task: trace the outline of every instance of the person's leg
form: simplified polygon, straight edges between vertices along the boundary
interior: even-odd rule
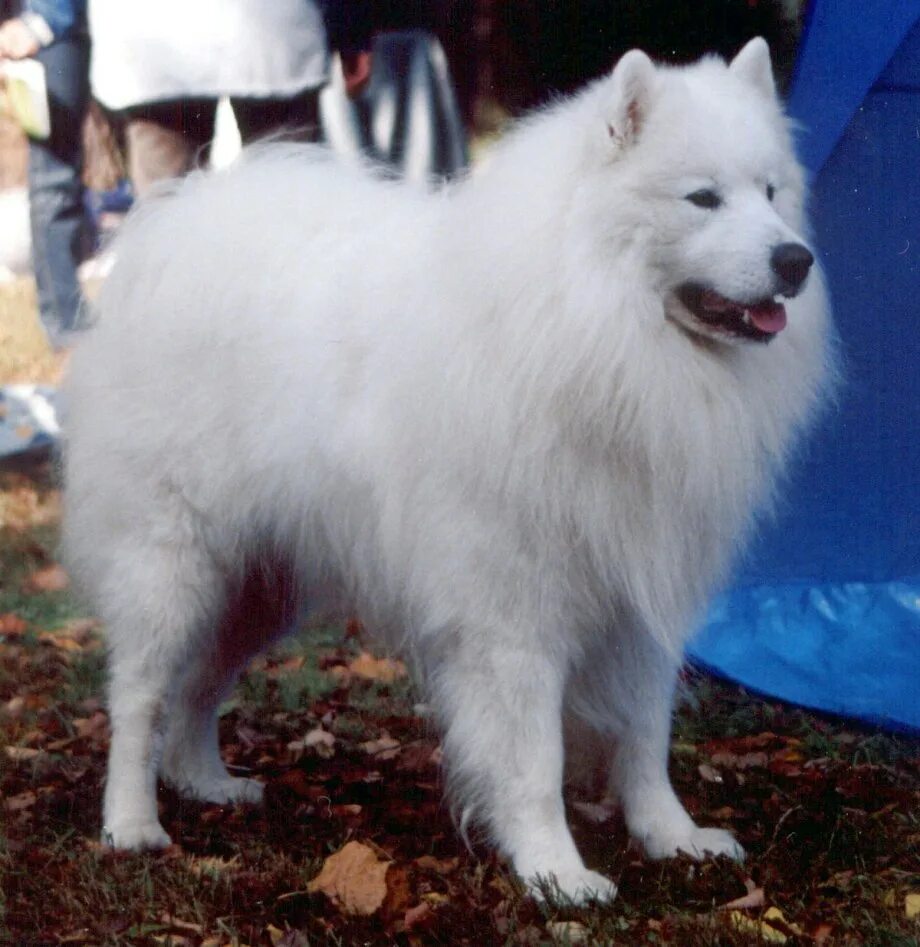
[[[248,144],[278,133],[287,141],[314,142],[320,140],[318,90],[308,90],[290,98],[282,99],[275,98],[261,99],[233,97],[231,103],[243,143]]]
[[[77,37],[55,43],[39,52],[36,58],[45,66],[52,133],[46,141],[31,140],[29,146],[29,190],[33,253],[40,317],[51,344],[56,349],[66,348],[81,325],[81,295],[75,269],[89,250],[89,238],[83,200],[81,131],[88,100],[88,42],[83,38]]]
[[[129,176],[136,196],[142,199],[156,182],[183,175],[193,168],[206,163],[208,148],[213,137],[216,111],[216,100],[185,100],[153,104],[131,108],[119,114],[123,124]]]

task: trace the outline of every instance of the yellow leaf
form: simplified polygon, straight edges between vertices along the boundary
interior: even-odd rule
[[[764,912],[763,917],[767,922],[774,921],[778,921],[798,937],[804,936],[802,930],[795,924],[787,920],[779,908],[774,906],[769,908]]]
[[[422,900],[432,906],[436,907],[449,901],[449,898],[445,895],[441,893],[432,891],[433,892],[427,892],[421,895]]]
[[[375,850],[357,841],[350,841],[338,852],[326,859],[318,876],[308,883],[307,890],[313,894],[318,891],[324,894],[338,907],[347,914],[373,915],[382,905],[387,893],[386,875],[390,862],[379,857]]]
[[[755,934],[767,943],[786,944],[788,940],[787,936],[764,921],[751,919],[739,911],[731,911],[728,916],[731,925],[739,932]]]
[[[908,919],[914,919],[920,917],[920,892],[912,892],[905,895],[905,914]]]
[[[391,683],[400,678],[406,677],[407,673],[405,664],[401,661],[384,658],[376,658],[368,652],[361,652],[348,666],[348,672],[353,676],[368,680],[375,680],[385,683]]]

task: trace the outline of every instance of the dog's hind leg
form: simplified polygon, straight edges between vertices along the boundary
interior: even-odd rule
[[[157,537],[141,546],[111,550],[111,562],[101,587],[102,614],[109,643],[109,707],[112,732],[103,813],[103,841],[119,849],[138,850],[166,847],[171,841],[158,820],[156,793],[157,770],[162,751],[162,735],[169,720],[176,681],[203,637],[209,635],[222,606],[222,579],[210,556],[189,543]]]
[[[217,707],[227,696],[247,663],[294,623],[297,605],[296,584],[289,569],[266,563],[263,568],[254,569],[246,575],[237,593],[230,596],[214,640],[193,655],[177,693],[166,737],[162,768],[163,778],[185,796],[215,803],[245,802],[256,803],[262,800],[263,786],[255,779],[231,776],[219,755]]]
[[[501,851],[511,858],[514,869],[535,895],[541,896],[541,883],[575,901],[612,898],[617,891],[611,880],[585,867],[566,822],[562,795],[563,743],[561,711],[566,662],[560,655],[543,651],[531,635],[513,636],[519,643],[501,639],[505,628],[460,641],[447,659],[439,662],[433,688],[437,710],[447,724],[444,745],[452,793],[463,810],[463,815],[485,824]]]
[[[620,802],[629,832],[651,858],[665,858],[683,852],[697,858],[724,853],[740,861],[745,852],[728,831],[697,826],[675,794],[668,775],[668,761],[673,704],[679,661],[667,652],[648,634],[637,625],[617,639],[617,648],[608,649],[606,660],[582,680],[588,693],[588,720],[598,731],[606,734],[612,743],[609,774],[609,790]]]

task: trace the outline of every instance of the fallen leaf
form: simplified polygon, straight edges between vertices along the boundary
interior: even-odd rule
[[[37,800],[37,794],[33,791],[29,790],[14,796],[9,797],[3,800],[2,804],[4,809],[9,812],[18,812],[32,807]]]
[[[428,892],[422,895],[422,900],[431,905],[436,907],[446,903],[449,901],[448,895],[438,892]]]
[[[240,856],[236,854],[233,858],[225,859],[218,856],[211,856],[195,857],[190,859],[189,870],[197,876],[209,876],[216,877],[236,870],[240,863]]]
[[[387,891],[383,906],[383,913],[387,918],[402,917],[409,908],[412,898],[412,893],[408,871],[406,866],[396,864],[391,862],[385,875],[385,882]]]
[[[401,746],[400,742],[392,737],[384,731],[378,739],[369,741],[359,744],[361,750],[382,760],[388,760],[393,758],[398,755]]]
[[[321,892],[346,913],[368,916],[380,909],[387,894],[386,874],[391,862],[380,857],[375,850],[357,841],[350,841],[339,851],[326,859],[318,876],[308,883],[307,889],[310,893]]]
[[[43,632],[38,635],[39,640],[43,643],[51,645],[59,650],[71,653],[82,652],[87,648],[88,642],[81,640],[56,632]]]
[[[440,747],[430,741],[424,740],[410,743],[404,746],[399,756],[398,769],[403,772],[421,773],[427,770],[439,768],[441,761],[441,752]]]
[[[769,759],[767,752],[752,752],[740,755],[727,752],[717,752],[712,755],[711,759],[713,764],[736,770],[744,770],[752,768],[761,768],[767,766]]]
[[[675,741],[671,746],[671,753],[677,755],[695,755],[699,752],[697,746],[694,744],[682,741]]]
[[[565,944],[578,944],[589,943],[589,929],[577,921],[552,921],[547,923],[546,930],[556,941]]]
[[[432,871],[442,875],[455,872],[459,865],[459,858],[438,859],[430,855],[426,855],[415,859],[415,863],[419,868]]]
[[[74,718],[72,722],[79,738],[100,741],[106,741],[109,736],[108,715],[102,711],[98,711],[87,718]]]
[[[360,815],[363,810],[362,804],[349,803],[333,805],[331,809],[333,815],[340,818]]]
[[[705,782],[719,784],[724,781],[720,772],[714,767],[708,764],[700,764],[698,767],[699,774]]]
[[[920,893],[916,892],[912,892],[905,895],[905,916],[909,919],[914,919],[920,917]]]
[[[336,739],[334,735],[320,726],[310,731],[300,740],[292,741],[287,744],[287,749],[293,753],[297,759],[304,750],[310,749],[314,750],[318,756],[328,759],[334,755]]]
[[[769,908],[764,912],[763,917],[765,921],[774,925],[779,925],[797,937],[804,936],[802,930],[794,923],[786,920],[781,910],[774,906]]]
[[[0,615],[0,635],[9,638],[20,637],[27,629],[28,625],[24,620],[14,613],[5,613]]]
[[[204,931],[201,925],[191,922],[185,921],[164,913],[160,918],[161,923],[165,924],[172,928],[201,935]]]
[[[788,943],[788,937],[764,920],[756,920],[748,917],[740,911],[731,911],[728,916],[731,926],[740,932],[753,934],[766,943],[783,944]]]
[[[406,930],[410,930],[414,927],[420,926],[434,914],[432,907],[428,903],[424,901],[407,910],[404,916],[403,923]]]
[[[45,751],[36,748],[21,746],[4,746],[4,752],[8,759],[14,762],[25,762],[33,760],[43,754]]]
[[[54,563],[31,574],[25,581],[23,587],[26,592],[58,592],[67,589],[70,584],[70,579],[63,567]]]
[[[396,680],[407,676],[407,670],[405,665],[402,661],[386,658],[377,658],[365,651],[359,654],[346,668],[348,674],[361,679],[378,681],[382,683],[391,683]]]
[[[764,905],[765,901],[764,889],[758,887],[754,887],[752,883],[747,885],[748,889],[748,893],[732,901],[718,907],[719,910],[731,909],[736,910],[759,909]]]
[[[67,621],[60,628],[61,632],[77,640],[86,641],[97,636],[101,630],[102,626],[100,620],[93,618],[78,618]]]
[[[721,822],[729,822],[733,820],[736,814],[734,809],[730,806],[723,806],[709,811],[709,817],[713,820]]]
[[[25,698],[21,696],[16,696],[7,701],[3,706],[3,711],[4,715],[11,719],[18,719],[22,714],[25,709]]]

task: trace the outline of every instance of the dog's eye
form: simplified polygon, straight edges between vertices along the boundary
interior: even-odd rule
[[[775,195],[775,187],[771,184],[767,184],[766,189],[766,196],[769,202],[773,202]]]
[[[689,194],[684,198],[698,207],[712,210],[720,207],[722,203],[722,199],[718,193],[711,189],[700,189]]]

